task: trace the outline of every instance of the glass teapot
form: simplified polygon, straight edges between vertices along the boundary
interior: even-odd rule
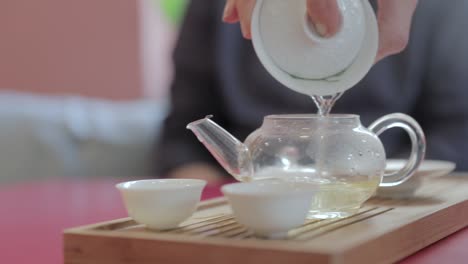
[[[310,216],[317,218],[325,218],[344,217],[356,213],[364,202],[372,196],[378,187],[384,188],[401,184],[411,177],[423,159],[425,152],[425,137],[423,131],[414,119],[404,114],[396,113],[379,118],[367,128],[361,125],[359,116],[347,114],[339,115],[276,115],[266,116],[261,127],[249,135],[244,144],[207,117],[191,123],[187,126],[206,147],[227,172],[240,181],[246,181],[270,179],[280,179],[288,181],[301,181],[317,183],[320,189],[312,202]],[[412,143],[411,154],[405,167],[398,171],[388,175],[384,175],[386,163],[385,150],[377,135],[390,128],[401,127],[408,133]]]

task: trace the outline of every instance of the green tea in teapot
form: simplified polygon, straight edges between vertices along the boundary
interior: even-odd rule
[[[311,203],[309,218],[315,218],[322,219],[346,217],[356,213],[364,202],[370,198],[378,187],[380,183],[380,175],[376,175],[368,177],[362,177],[358,180],[352,182],[331,180],[332,179],[347,179],[351,175],[336,175],[325,177],[306,171],[302,172],[298,171],[287,173],[287,177],[285,177],[285,172],[281,170],[269,169],[258,174],[255,180],[275,180],[282,179],[286,181],[316,183],[318,189]]]
[[[346,217],[356,213],[364,202],[372,196],[380,183],[380,182],[376,176],[373,180],[363,181],[348,183],[321,183],[319,186],[319,190],[312,202],[309,218],[317,218],[321,219]]]

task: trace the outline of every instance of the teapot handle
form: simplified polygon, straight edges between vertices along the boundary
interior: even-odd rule
[[[370,130],[378,136],[388,129],[398,127],[404,129],[408,134],[412,144],[410,156],[405,166],[400,170],[389,174],[385,174],[379,187],[390,187],[398,185],[409,179],[417,169],[424,158],[426,147],[426,139],[423,131],[415,119],[409,116],[401,113],[394,113],[382,117],[373,122],[369,127]]]

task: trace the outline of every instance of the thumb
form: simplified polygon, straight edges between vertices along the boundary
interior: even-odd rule
[[[337,0],[307,0],[307,11],[310,20],[314,26],[316,31],[323,37],[331,37],[339,31],[341,24],[341,15],[338,7]]]

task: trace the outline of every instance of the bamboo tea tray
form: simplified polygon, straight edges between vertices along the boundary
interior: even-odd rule
[[[234,220],[229,207],[224,197],[201,203],[196,213],[178,228],[163,232],[149,231],[129,218],[122,219],[66,230],[64,234],[64,249],[65,263],[73,264],[94,263],[161,263],[165,264],[186,263],[212,264],[217,263],[247,264],[276,263],[328,263],[332,264],[377,263],[392,263],[412,254],[468,225],[468,175],[450,175],[425,181],[415,198],[404,200],[380,199],[374,198],[368,201],[356,215],[344,219],[324,220],[310,220],[300,228],[291,231],[287,240],[265,240],[254,238],[251,233]]]

